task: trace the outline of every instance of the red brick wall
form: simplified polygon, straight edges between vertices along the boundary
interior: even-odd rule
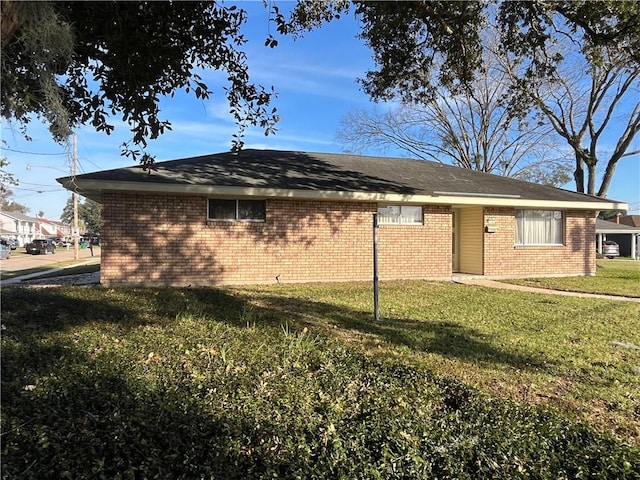
[[[206,220],[207,202],[206,197],[103,193],[102,261],[101,280],[104,284],[201,284],[275,282],[277,276],[282,282],[308,281],[368,280],[372,278],[372,214],[377,208],[376,204],[315,201],[267,200],[267,222],[226,222]],[[448,277],[451,273],[451,227],[448,207],[425,207],[425,226],[381,226],[379,230],[379,279]]]
[[[484,276],[492,276],[579,275],[594,275],[596,268],[593,240],[595,236],[595,211],[565,211],[565,243],[560,246],[515,246],[515,233],[514,208],[485,208],[484,213],[485,226],[492,221],[497,233],[484,233]]]
[[[424,220],[423,225],[381,225],[379,240],[379,270],[381,279],[420,278],[450,278],[452,271],[452,229],[451,208],[447,207],[427,205],[423,207]]]
[[[372,214],[377,208],[377,204],[349,202],[266,200],[267,220],[263,222],[238,222],[206,221],[207,198],[199,196],[172,196],[140,194],[103,193],[102,261],[101,278],[102,284],[193,285],[276,282],[276,276],[283,282],[311,281],[370,280],[372,276]],[[487,208],[484,213],[485,223],[492,218],[498,231],[492,234],[484,233],[484,274],[488,276],[519,275],[595,274],[595,255],[592,248],[595,231],[594,212],[566,211],[566,245],[556,247],[522,247],[514,245],[514,209]],[[451,207],[424,206],[424,225],[381,225],[379,231],[379,279],[414,278],[444,279],[451,277]]]

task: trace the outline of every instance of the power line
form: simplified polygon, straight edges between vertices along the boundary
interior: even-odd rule
[[[86,161],[95,167],[99,170],[103,169],[103,168],[89,158],[85,156],[83,158],[79,158],[79,164],[78,162],[79,167],[78,167],[81,172],[84,173],[86,172],[86,168],[82,165],[81,161]]]
[[[99,170],[100,170],[104,169],[94,161],[91,158],[91,153],[90,155],[91,150],[85,146],[83,141],[82,138],[78,138],[78,140],[77,140],[84,151],[84,152],[78,160],[85,160],[95,167]],[[84,168],[79,163],[79,166],[80,170],[84,172]]]
[[[49,156],[66,156],[69,154],[67,153],[50,153],[30,152],[12,149],[7,147],[0,146],[0,149],[16,153],[26,154],[30,155]]]
[[[62,189],[45,189],[25,188],[15,187],[11,190],[18,190],[30,192],[41,193],[45,193],[58,192]]]
[[[39,186],[46,187],[50,187],[56,184],[42,184],[19,181],[19,185]]]

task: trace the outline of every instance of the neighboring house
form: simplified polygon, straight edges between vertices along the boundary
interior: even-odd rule
[[[0,211],[0,218],[1,230],[7,233],[3,233],[3,236],[16,239],[19,245],[23,246],[39,236],[39,232],[36,224],[38,219],[16,212],[12,212]]]
[[[638,228],[640,228],[640,215],[623,215],[625,216],[621,216],[617,217],[620,224],[622,224]]]
[[[56,228],[57,232],[56,236],[62,238],[70,237],[71,235],[71,226],[59,221],[51,221],[51,222]]]
[[[48,238],[52,238],[57,236],[57,227],[49,220],[42,217],[38,217],[36,227],[39,233],[40,237]]]
[[[619,246],[621,256],[631,257],[634,260],[638,258],[638,252],[640,252],[640,226],[636,227],[616,222],[607,221],[598,219],[596,226],[596,248],[598,253],[602,253],[602,242],[608,240],[615,241]]]
[[[372,279],[373,213],[378,216],[378,262],[380,279],[450,279],[458,274],[499,277],[594,275],[596,271],[594,241],[597,211],[629,208],[623,203],[433,162],[348,155],[278,151],[244,150],[240,154],[226,153],[155,163],[150,172],[136,166],[57,179],[66,187],[102,204],[101,282],[106,285],[129,284],[163,285],[364,280]]]
[[[37,229],[41,237],[50,238],[64,238],[70,236],[71,232],[70,227],[66,225],[59,221],[55,221],[42,218],[37,218]]]

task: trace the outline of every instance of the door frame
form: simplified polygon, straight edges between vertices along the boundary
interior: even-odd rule
[[[460,248],[460,213],[459,209],[454,208],[452,211],[452,251],[452,273],[459,273]]]

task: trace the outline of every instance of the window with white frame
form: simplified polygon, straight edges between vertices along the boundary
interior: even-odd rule
[[[403,225],[423,225],[423,215],[422,206],[393,205],[378,206],[378,224]]]
[[[564,216],[562,211],[552,210],[515,210],[516,227],[515,230],[516,234],[515,245],[562,245],[564,240]]]
[[[208,207],[207,220],[244,221],[265,221],[266,217],[266,208],[264,200],[225,199],[208,199]]]

